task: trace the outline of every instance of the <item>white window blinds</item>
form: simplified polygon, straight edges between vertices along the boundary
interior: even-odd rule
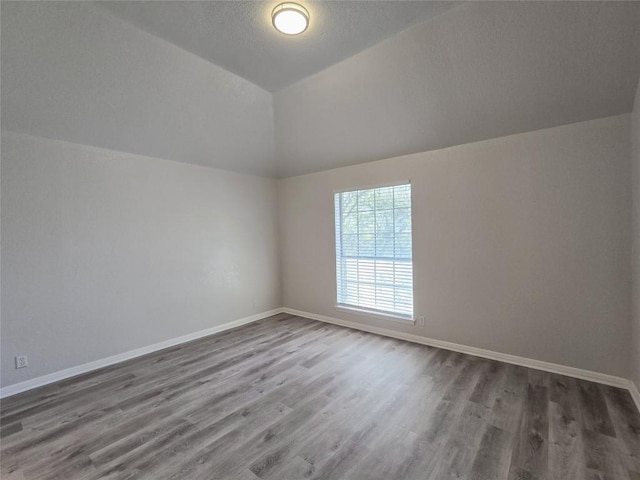
[[[337,283],[337,303],[342,306],[353,307],[412,318],[413,312],[412,235],[411,222],[411,184],[400,185],[335,193],[336,261]]]

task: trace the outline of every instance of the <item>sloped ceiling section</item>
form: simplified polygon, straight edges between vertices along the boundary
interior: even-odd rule
[[[495,137],[630,112],[640,70],[640,2],[471,2],[414,27],[277,93],[274,100],[277,156],[280,176],[289,176],[451,146]]]
[[[10,131],[258,175],[284,177],[629,112],[640,72],[640,2],[473,2],[451,5],[395,2],[311,2],[317,46],[280,35],[268,25],[269,2],[121,2],[96,7],[88,2],[2,2],[2,13],[2,128]],[[421,19],[416,25],[319,72],[327,63],[344,57],[331,33],[335,27],[320,28],[333,17],[361,21],[363,25],[338,35],[352,53]],[[311,72],[317,72],[273,94],[213,62],[212,58],[271,88]],[[241,23],[230,29],[217,24],[239,10],[246,27],[263,29],[247,35],[254,40],[238,45],[245,32]],[[208,37],[217,40],[213,50],[206,45]],[[262,53],[278,61],[255,60]],[[273,44],[259,39],[271,33]]]
[[[262,88],[166,41],[153,36],[101,10],[81,2],[3,2],[1,31],[2,77],[2,128],[6,130],[178,161],[267,176],[275,175],[272,95]]]
[[[304,78],[371,46],[397,33],[455,6],[455,2],[398,0],[352,1],[302,1],[312,17],[309,28],[303,35],[290,37],[274,32],[270,15],[272,10],[282,0],[254,1],[237,0],[231,1],[102,1],[97,5],[159,37],[166,39],[273,92]]]

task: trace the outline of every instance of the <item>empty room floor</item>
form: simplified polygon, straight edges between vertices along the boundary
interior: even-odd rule
[[[593,383],[281,314],[249,325],[151,354],[76,378],[2,400],[1,476],[4,480],[29,479],[310,479],[603,479],[640,480],[640,417],[628,391]]]

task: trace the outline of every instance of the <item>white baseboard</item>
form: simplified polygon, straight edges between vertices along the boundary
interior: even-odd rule
[[[0,398],[4,398],[39,387],[76,376],[131,359],[194,340],[254,322],[269,316],[285,312],[282,308],[277,308],[215,326],[207,329],[177,337],[164,341],[80,365],[35,378],[4,387],[0,389]]]
[[[281,313],[285,313],[394,338],[508,363],[612,386],[628,389],[639,411],[640,411],[640,392],[632,381],[624,378],[528,358],[492,351],[395,331],[340,319],[284,307],[263,312],[229,322],[207,329],[185,335],[70,368],[11,385],[0,389],[0,398],[4,398],[46,385],[164,349],[254,322],[267,317]]]
[[[289,314],[368,332],[425,345],[432,346],[489,359],[526,367],[548,372],[585,380],[629,390],[640,412],[640,394],[634,384],[629,379],[610,375],[523,357],[483,349],[401,332],[340,319],[284,307],[283,311]]]
[[[630,387],[629,385],[629,390],[632,397],[639,411],[640,411],[640,392],[634,382],[630,381],[629,380]]]

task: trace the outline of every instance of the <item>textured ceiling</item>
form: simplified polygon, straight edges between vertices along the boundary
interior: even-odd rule
[[[369,47],[398,32],[438,14],[454,6],[454,2],[396,1],[303,1],[312,19],[308,30],[299,36],[291,37],[279,33],[272,27],[270,13],[278,1],[121,1],[99,2],[100,7],[154,35],[169,41],[238,75],[272,92],[276,91]]]
[[[274,175],[274,144],[272,95],[256,85],[170,43],[147,33],[85,2],[11,2],[1,1],[1,102],[2,128],[6,130],[154,157],[266,176]]]
[[[96,6],[89,2],[1,2],[2,129],[154,157],[267,176],[289,176],[630,112],[640,73],[640,2],[467,2],[452,8],[442,4],[393,2],[328,2],[307,4],[316,19],[310,33],[327,41],[314,42],[275,33],[267,20],[273,3],[247,2],[118,3]],[[160,22],[168,32],[201,38],[191,49],[139,25],[132,18],[139,15],[148,23]],[[366,20],[366,24],[337,31],[329,18]],[[403,28],[422,15],[435,15],[391,36],[386,27]],[[296,81],[272,94],[253,82],[270,83],[273,88]],[[212,62],[196,49],[210,49],[221,57]],[[339,62],[328,64],[372,43],[375,36],[379,42]],[[230,19],[233,11],[244,12],[240,22]],[[112,13],[115,9],[131,14],[126,20]]]
[[[441,148],[497,137],[631,112],[640,72],[640,2],[535,2],[470,2],[462,7],[447,11],[431,21],[422,23],[321,72],[275,94],[276,155],[280,175],[288,176]]]

